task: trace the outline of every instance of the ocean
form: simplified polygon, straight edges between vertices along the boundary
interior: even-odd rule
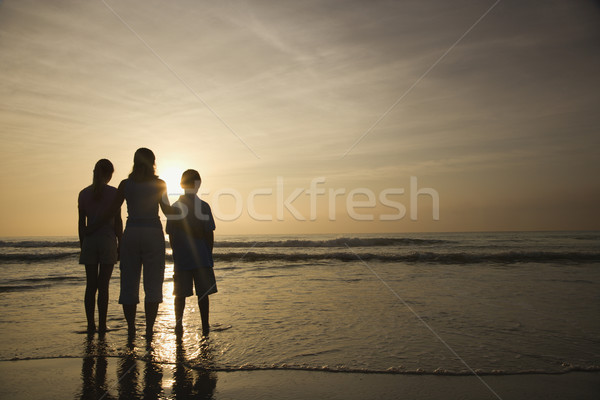
[[[219,292],[210,298],[212,332],[206,341],[200,337],[200,319],[195,297],[187,302],[184,320],[185,333],[181,342],[177,342],[174,332],[172,257],[167,253],[163,303],[160,307],[152,346],[147,349],[143,338],[144,324],[143,305],[138,306],[138,337],[133,347],[127,343],[127,327],[118,300],[119,270],[116,265],[111,282],[108,325],[113,329],[107,333],[101,348],[91,346],[87,336],[83,300],[86,273],[78,263],[79,245],[75,237],[2,238],[0,244],[0,360],[14,360],[83,357],[99,352],[108,357],[130,356],[169,364],[183,360],[192,367],[218,371],[288,369],[399,374],[487,375],[494,374],[556,373],[600,370],[600,232],[506,232],[498,233],[413,233],[409,234],[216,236],[215,271]]]

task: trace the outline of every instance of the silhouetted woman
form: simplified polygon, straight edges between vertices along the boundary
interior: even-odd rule
[[[158,212],[159,205],[165,215],[179,213],[170,206],[167,194],[166,183],[155,175],[155,157],[153,152],[146,148],[140,148],[135,152],[133,168],[128,178],[122,181],[117,190],[117,196],[112,208],[113,213],[126,201],[128,214],[126,226],[122,239],[120,257],[121,282],[119,302],[122,306],[127,323],[130,337],[135,336],[135,323],[136,309],[139,302],[139,292],[140,278],[143,270],[144,281],[146,328],[146,340],[151,340],[155,321],[159,305],[162,301],[162,286],[164,277],[165,259],[165,239]]]
[[[117,197],[117,189],[108,185],[114,171],[112,163],[106,159],[101,159],[96,163],[93,173],[93,183],[81,191],[78,198],[79,220],[79,235],[81,251],[79,263],[85,265],[86,273],[86,286],[84,302],[87,320],[87,329],[89,333],[96,332],[96,327],[94,317],[96,292],[98,292],[98,306],[99,318],[98,331],[103,334],[106,330],[107,311],[109,296],[109,285],[114,265],[118,259],[118,245],[122,235],[123,226],[119,208],[112,218],[101,224],[93,234],[85,236],[86,227],[97,222],[103,215],[107,213]]]

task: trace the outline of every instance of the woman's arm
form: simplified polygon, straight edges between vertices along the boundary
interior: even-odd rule
[[[164,215],[168,218],[176,216],[182,214],[181,209],[171,206],[168,197],[166,184],[163,180],[159,179],[159,184],[161,196],[159,202],[160,207]]]

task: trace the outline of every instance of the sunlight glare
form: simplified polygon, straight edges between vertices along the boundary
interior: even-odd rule
[[[158,176],[166,182],[169,196],[174,195],[180,195],[184,193],[184,192],[180,185],[181,176],[185,169],[179,165],[175,163],[171,162],[172,163],[167,162],[165,165],[160,167],[158,171]]]

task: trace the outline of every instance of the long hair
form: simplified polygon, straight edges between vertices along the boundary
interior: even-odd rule
[[[92,192],[93,193],[92,198],[97,200],[101,197],[103,190],[106,185],[104,181],[107,177],[111,177],[114,171],[113,163],[107,159],[100,159],[95,165],[93,173]]]
[[[132,170],[128,177],[133,180],[138,182],[151,180],[158,178],[155,174],[155,155],[150,149],[146,148],[139,148],[134,155],[134,162]]]

